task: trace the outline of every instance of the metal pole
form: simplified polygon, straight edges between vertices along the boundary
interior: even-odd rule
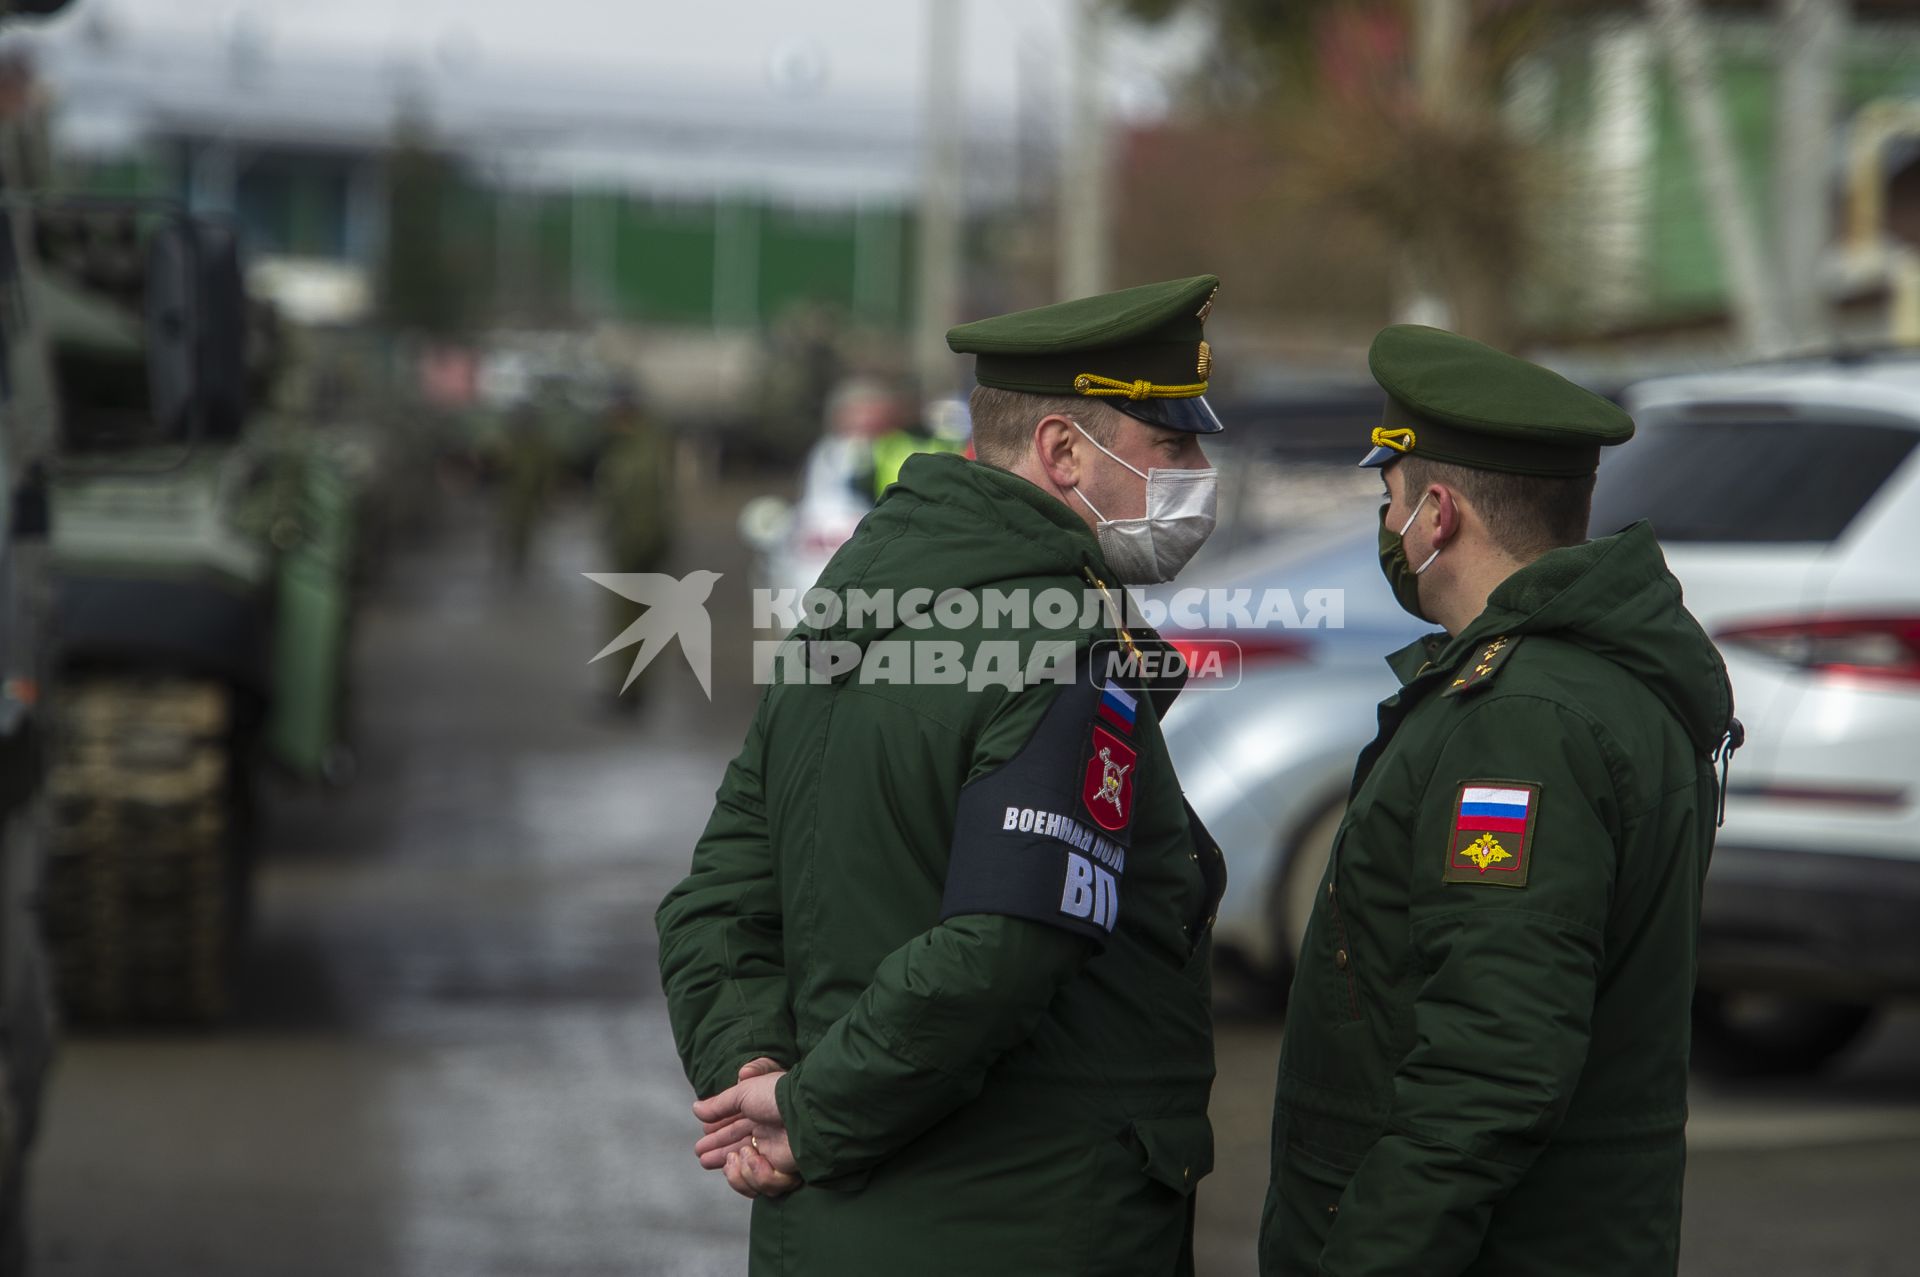
[[[917,298],[914,344],[915,364],[924,397],[931,399],[952,391],[956,381],[955,359],[945,344],[945,333],[957,317],[960,290],[961,240],[962,129],[960,60],[962,32],[959,0],[927,0],[923,100],[924,159],[918,229]]]
[[[581,180],[577,175],[570,185],[569,230],[568,240],[571,308],[575,322],[584,320],[595,308],[594,284],[590,262],[588,215],[588,200]]]
[[[1631,314],[1646,303],[1648,234],[1650,226],[1652,156],[1655,139],[1655,47],[1645,22],[1623,23],[1598,37],[1593,45],[1594,83],[1589,162],[1593,185],[1588,215],[1590,270],[1586,287],[1594,309],[1609,319]]]
[[[1417,93],[1423,110],[1432,118],[1444,120],[1456,114],[1459,103],[1459,67],[1466,36],[1466,17],[1463,0],[1420,0],[1415,10],[1414,71]],[[1438,289],[1434,264],[1425,260],[1415,251],[1403,249],[1399,255],[1397,318],[1403,321],[1449,328],[1455,320],[1451,303]]]
[[[1828,316],[1820,287],[1819,264],[1830,237],[1831,190],[1828,162],[1836,115],[1836,80],[1846,18],[1846,6],[1838,0],[1781,0],[1778,33],[1779,82],[1774,193],[1782,292],[1791,334],[1797,344],[1813,344],[1828,336]]]
[[[1108,16],[1104,0],[1073,0],[1069,29],[1070,101],[1067,132],[1059,168],[1060,186],[1056,199],[1059,243],[1058,292],[1063,299],[1105,292],[1110,249],[1110,174],[1111,136],[1103,101],[1101,74]]]
[[[1458,104],[1459,64],[1467,33],[1464,0],[1419,0],[1416,15],[1415,73],[1421,103],[1432,115],[1444,117],[1452,113]]]
[[[1769,271],[1753,215],[1742,188],[1738,163],[1709,54],[1708,43],[1694,0],[1649,0],[1658,33],[1666,49],[1693,148],[1700,182],[1713,223],[1741,342],[1761,357],[1780,354],[1791,346],[1776,279]]]
[[[713,323],[716,331],[754,327],[759,321],[760,259],[761,218],[759,206],[744,194],[733,197],[721,197],[716,201],[713,288]]]
[[[896,208],[861,207],[855,214],[855,260],[853,290],[855,319],[864,325],[896,329],[900,321],[900,270],[902,211]]]
[[[503,324],[512,308],[513,261],[511,215],[512,189],[504,171],[493,185],[491,197],[494,241],[493,292],[492,321],[496,324]]]
[[[617,312],[617,244],[620,215],[619,195],[607,188],[593,189],[576,177],[571,188],[569,236],[571,306],[575,320],[596,320],[608,318]]]

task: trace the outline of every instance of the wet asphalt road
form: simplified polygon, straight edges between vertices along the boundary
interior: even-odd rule
[[[745,679],[743,567],[723,501],[696,516],[681,564],[729,571],[715,595],[716,698],[709,704],[676,654],[664,656],[637,715],[605,712],[601,670],[584,665],[618,623],[580,571],[601,569],[578,511],[549,529],[530,579],[512,583],[494,571],[480,511],[461,501],[438,536],[402,553],[367,601],[357,642],[358,779],[344,791],[274,796],[242,1015],[218,1034],[93,1037],[69,1042],[58,1067],[35,1171],[32,1215],[38,1273],[74,1277],[441,1277],[734,1274],[743,1270],[746,1206],[691,1161],[692,1122],[657,983],[651,909],[679,874],[752,705]],[[1817,1081],[1698,1090],[1688,1190],[1686,1274],[1846,1277],[1920,1272],[1920,1016],[1890,1020],[1837,1071]],[[1222,1022],[1216,1174],[1202,1188],[1200,1272],[1218,1277],[1251,1274],[1278,1024],[1241,1016]]]

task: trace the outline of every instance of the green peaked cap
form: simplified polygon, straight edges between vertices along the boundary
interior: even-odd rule
[[[1632,419],[1621,407],[1545,368],[1454,333],[1418,325],[1393,325],[1379,332],[1369,351],[1369,370],[1389,397],[1381,426],[1373,431],[1373,448],[1360,465],[1383,466],[1406,454],[1481,469],[1547,477],[1575,477],[1595,472],[1600,448],[1626,442],[1635,433]]]
[[[1201,433],[1213,433],[1222,428],[1202,399],[1209,385],[1212,357],[1203,328],[1220,281],[1212,274],[1131,288],[984,319],[953,327],[947,334],[948,346],[957,353],[976,355],[976,378],[981,385],[1036,395],[1091,397],[1153,424]]]

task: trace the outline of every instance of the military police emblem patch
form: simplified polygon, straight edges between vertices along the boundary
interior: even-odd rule
[[[1442,881],[1524,887],[1530,865],[1533,828],[1541,787],[1528,782],[1497,780],[1475,780],[1462,783],[1456,800],[1449,854]]]
[[[1092,729],[1082,795],[1083,804],[1093,820],[1105,830],[1118,831],[1127,826],[1131,813],[1134,790],[1134,772],[1137,760],[1135,751],[1112,733],[1095,725]]]

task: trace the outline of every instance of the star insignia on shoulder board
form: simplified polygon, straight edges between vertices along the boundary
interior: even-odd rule
[[[1460,676],[1456,678],[1443,694],[1449,696],[1470,694],[1495,676],[1519,645],[1519,638],[1502,635],[1493,640],[1466,664],[1460,667]]]

